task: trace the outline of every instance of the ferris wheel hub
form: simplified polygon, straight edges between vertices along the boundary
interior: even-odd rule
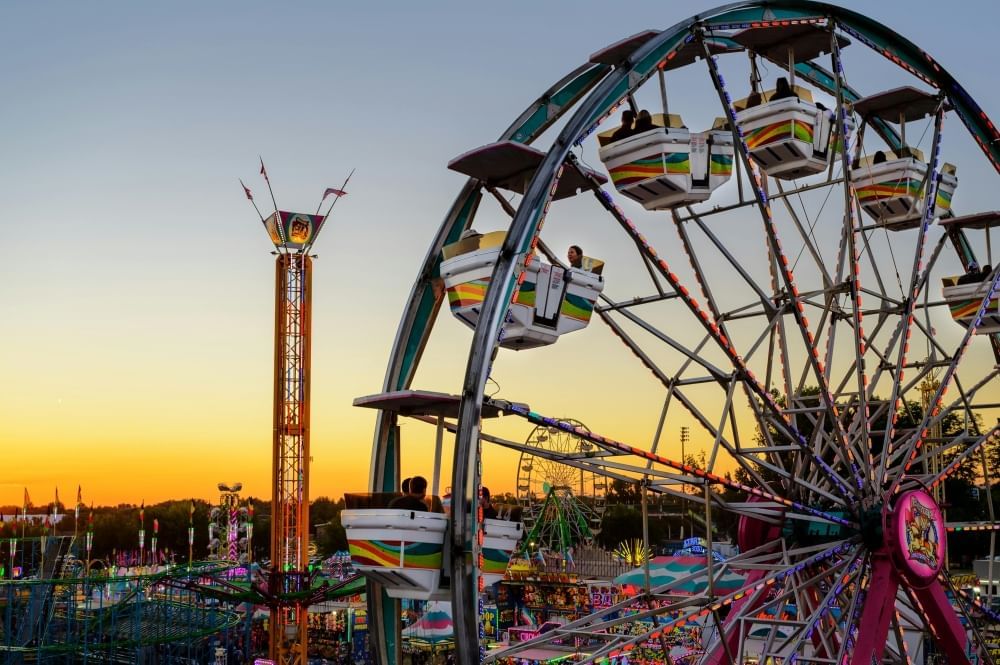
[[[946,547],[946,533],[943,515],[935,500],[924,489],[905,491],[893,505],[887,504],[884,510],[884,538],[897,572],[913,586],[922,587],[929,585],[935,580],[944,566]]]

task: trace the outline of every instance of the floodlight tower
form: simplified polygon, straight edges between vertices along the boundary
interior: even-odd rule
[[[274,367],[272,505],[269,586],[273,596],[295,594],[307,590],[308,576],[310,421],[311,293],[312,258],[309,252],[327,216],[276,211],[263,222],[276,249]],[[282,665],[304,665],[307,661],[307,608],[301,603],[276,603],[270,608],[269,639],[270,660]]]

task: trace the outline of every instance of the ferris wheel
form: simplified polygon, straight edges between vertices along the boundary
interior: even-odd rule
[[[871,18],[829,5],[794,0],[740,3],[711,10],[661,31],[646,31],[603,49],[544,93],[494,143],[461,155],[449,166],[471,176],[435,236],[404,313],[387,373],[385,392],[410,388],[428,341],[441,326],[465,325],[473,330],[456,413],[450,546],[471,549],[473,563],[484,547],[468,504],[496,444],[608,479],[642,480],[645,491],[679,497],[700,507],[709,525],[721,512],[735,517],[740,554],[642,593],[650,609],[623,630],[636,599],[601,609],[533,638],[484,655],[477,623],[481,571],[452,556],[450,586],[460,662],[501,662],[542,645],[575,643],[579,662],[616,661],[640,653],[664,658],[671,630],[694,623],[705,627],[699,663],[770,662],[907,663],[935,652],[958,664],[989,659],[981,629],[998,615],[951,584],[945,565],[947,533],[969,526],[946,522],[937,488],[963,464],[983,458],[980,475],[993,477],[982,451],[999,437],[988,395],[999,385],[1000,319],[990,239],[1000,214],[963,206],[959,177],[994,179],[1000,167],[1000,133],[963,88],[924,51]],[[506,349],[526,351],[541,365],[553,347],[571,341],[604,378],[560,383],[558,397]],[[371,489],[394,488],[399,457],[398,413],[384,411],[377,422]],[[486,416],[498,414],[593,445],[590,450],[530,447],[505,439]],[[679,461],[662,423],[693,420],[710,443],[704,470]],[[379,594],[385,575],[368,595],[377,658],[394,664],[393,607]],[[548,240],[578,239],[604,260],[551,250]],[[504,374],[505,399],[485,397],[486,382]],[[657,423],[652,441],[635,439],[636,422]],[[594,432],[551,411],[602,423]],[[680,600],[670,590],[688,582],[697,590]],[[482,233],[498,213],[509,217],[499,230]],[[451,317],[434,317],[446,290]],[[558,121],[550,145],[531,145]],[[562,201],[591,200],[590,214]],[[714,583],[726,576],[741,579],[735,588]],[[923,389],[926,408],[910,409]]]
[[[517,497],[522,509],[522,519],[526,535],[521,546],[529,553],[543,549],[564,554],[575,546],[592,544],[599,532],[606,503],[607,480],[604,476],[593,471],[563,464],[560,458],[596,450],[594,444],[563,429],[536,425],[527,438],[525,446],[547,451],[550,456],[537,456],[528,451],[522,452],[518,463],[517,484]],[[587,432],[580,422],[570,419],[563,421]]]

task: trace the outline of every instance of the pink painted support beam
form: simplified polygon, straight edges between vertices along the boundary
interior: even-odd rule
[[[881,663],[886,643],[890,622],[895,613],[896,596],[900,581],[887,549],[883,547],[872,555],[871,575],[858,628],[858,635],[850,665],[870,665],[874,663]]]
[[[707,651],[707,657],[702,661],[702,665],[730,665],[729,654],[736,655],[740,643],[745,639],[750,626],[750,622],[741,622],[737,619],[742,613],[751,616],[766,601],[766,594],[761,593],[755,596],[753,592],[748,592],[745,596],[734,602],[729,613],[723,623],[721,632],[724,637],[725,642],[721,639],[712,645]],[[749,551],[768,543],[777,541],[781,533],[780,527],[746,516],[742,516],[738,525],[737,541],[741,551]],[[751,589],[766,576],[766,571],[751,570],[747,576],[744,588]],[[748,500],[753,503],[762,502],[762,498],[753,496]]]
[[[971,662],[968,653],[967,634],[958,617],[955,609],[950,602],[941,584],[936,581],[927,587],[923,589],[913,588],[912,593],[917,598],[928,626],[930,626],[936,640],[946,655],[949,663],[956,665],[966,665]]]
[[[729,665],[730,660],[727,654],[737,654],[739,645],[745,638],[750,626],[750,622],[740,622],[738,618],[745,605],[752,602],[751,606],[746,609],[746,613],[750,616],[766,601],[767,594],[761,593],[755,597],[754,593],[750,593],[733,603],[730,611],[723,623],[723,633],[725,637],[725,646],[721,639],[709,648],[706,658],[701,661],[702,665]],[[752,570],[747,577],[745,585],[751,588],[758,582],[765,577],[766,572],[761,570]]]

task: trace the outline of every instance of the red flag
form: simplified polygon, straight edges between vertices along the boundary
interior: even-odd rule
[[[158,533],[159,528],[158,519],[159,518],[154,518],[153,526],[154,528],[154,533]]]
[[[245,192],[246,197],[250,200],[253,201],[253,197],[250,189],[240,180],[241,185],[243,188]]]
[[[335,188],[327,188],[324,193],[323,200],[332,194],[338,197],[347,195],[347,192],[343,190]]]
[[[260,172],[268,183],[269,185],[269,180],[262,158],[260,158],[261,166],[261,170]]]

